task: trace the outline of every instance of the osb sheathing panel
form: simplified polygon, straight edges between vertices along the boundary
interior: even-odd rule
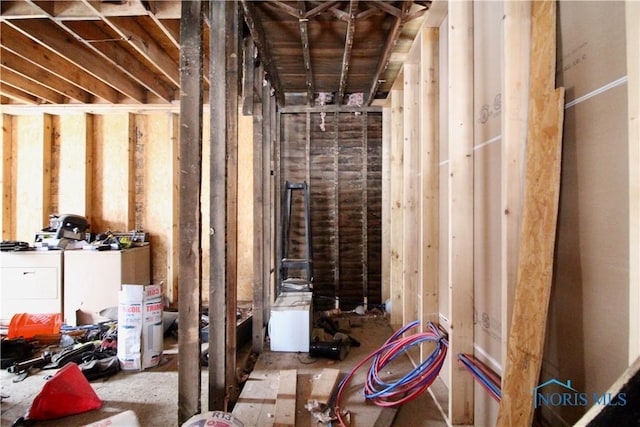
[[[624,2],[559,2],[559,55],[562,59],[557,83],[566,86],[567,103],[600,88],[605,91],[565,110],[561,193],[555,268],[541,382],[554,378],[564,381],[571,380],[575,389],[589,393],[603,393],[627,367],[628,327],[628,228],[627,110],[626,85],[608,87],[625,75]],[[587,408],[565,406],[553,408],[555,415],[543,407],[542,417],[557,422],[558,416],[571,425]],[[606,9],[607,19],[602,19],[602,11]]]
[[[32,242],[36,232],[48,224],[48,216],[50,209],[50,169],[52,134],[51,116],[37,114],[28,116],[18,116],[14,118],[13,156],[15,171],[16,192],[14,196],[16,221],[15,239],[27,242]]]
[[[174,134],[172,113],[158,113],[136,117],[136,128],[143,147],[144,158],[143,195],[143,219],[144,231],[149,232],[151,244],[151,252],[152,282],[169,284],[171,271],[167,269],[171,249],[177,242],[171,242],[172,225],[175,200],[172,196],[172,187],[176,185],[172,171],[173,156],[178,155],[174,151],[172,141]]]
[[[91,230],[98,233],[102,233],[108,230],[115,231],[129,231],[133,226],[133,208],[130,204],[130,174],[135,172],[129,167],[133,156],[131,136],[129,128],[131,115],[126,114],[95,115],[94,128],[94,188],[92,204],[93,208],[93,222],[91,226]]]
[[[90,178],[92,166],[90,162],[92,151],[92,124],[93,116],[84,114],[70,114],[68,115],[55,116],[57,128],[54,132],[55,140],[55,145],[58,149],[58,162],[53,162],[57,167],[57,173],[52,175],[52,182],[57,181],[57,207],[53,205],[53,211],[59,213],[69,213],[86,216],[91,212],[86,195],[92,191]]]

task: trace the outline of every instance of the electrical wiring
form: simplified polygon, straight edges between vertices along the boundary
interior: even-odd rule
[[[379,406],[388,407],[399,406],[416,398],[426,390],[438,376],[447,354],[448,342],[446,338],[434,324],[429,322],[427,331],[403,337],[401,336],[408,331],[418,326],[420,322],[414,321],[396,332],[378,349],[371,353],[357,364],[345,377],[339,384],[328,404],[333,407],[340,426],[346,426],[339,405],[343,393],[347,385],[354,375],[365,363],[372,360],[366,379],[363,392],[365,398]],[[380,376],[380,372],[390,363],[411,348],[425,342],[435,342],[435,348],[419,365],[399,379],[391,381],[386,381]]]
[[[457,355],[459,363],[465,367],[484,389],[488,391],[492,398],[498,402],[501,400],[501,395],[500,378],[488,368],[477,360],[472,356],[461,353]]]

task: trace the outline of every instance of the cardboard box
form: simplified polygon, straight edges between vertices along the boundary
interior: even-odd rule
[[[163,351],[163,329],[162,316],[163,312],[162,291],[160,285],[137,285],[123,284],[119,295],[118,318],[118,339],[117,354],[122,370],[141,370],[158,365]]]

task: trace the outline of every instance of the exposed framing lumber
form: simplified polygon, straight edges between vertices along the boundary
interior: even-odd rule
[[[629,121],[628,128],[629,160],[629,313],[629,360],[630,364],[640,356],[640,312],[638,308],[640,304],[640,76],[640,3],[628,0],[625,5],[626,11],[627,51],[628,103],[628,111]]]
[[[391,180],[391,129],[392,125],[391,114],[391,104],[382,108],[382,118],[383,122],[382,129],[382,174],[381,227],[382,231],[381,240],[381,300],[384,304],[390,297],[390,290],[391,286],[390,279],[390,260],[391,256],[390,249],[390,230],[391,222],[390,218],[391,202],[390,188]]]
[[[308,18],[304,18],[304,14],[306,8],[304,0],[298,2],[300,8],[298,12],[299,23],[304,65],[305,67],[306,79],[307,101],[308,105],[313,105],[315,88],[311,61],[308,28]],[[283,3],[276,3],[280,5]]]
[[[245,37],[243,41],[242,70],[242,111],[244,115],[252,115],[255,101],[255,53],[255,45],[250,37]]]
[[[126,50],[113,43],[93,43],[93,41],[112,38],[112,35],[104,33],[99,27],[92,23],[85,23],[80,21],[56,19],[54,10],[49,6],[55,4],[51,2],[39,2],[29,0],[32,5],[38,8],[56,24],[80,42],[88,49],[112,64],[114,68],[126,74],[141,84],[147,89],[166,101],[173,101],[173,89],[168,87],[153,75],[149,73],[146,67],[136,58]],[[93,4],[88,1],[83,0],[84,5],[111,26],[123,40],[129,40],[134,47],[149,38],[138,32],[142,36],[137,44],[130,34],[124,34],[118,31],[104,14],[98,9],[99,4]],[[170,62],[175,75],[174,84],[179,86],[179,73],[174,64]],[[149,55],[142,52],[140,53],[150,60]],[[129,17],[125,19],[136,24]]]
[[[125,73],[118,69],[107,69],[97,62],[94,57],[81,42],[69,38],[68,33],[50,22],[42,22],[31,20],[14,20],[7,23],[50,51],[48,55],[54,53],[61,56],[74,65],[95,77],[111,88],[116,87],[128,97],[140,103],[146,102],[146,96],[142,86],[130,79]]]
[[[110,33],[106,33],[93,23],[89,23],[80,21],[61,21],[55,20],[57,24],[68,31],[88,48],[120,70],[141,84],[149,91],[162,99],[171,102],[174,98],[174,89],[159,79],[155,73],[150,73],[148,68],[133,55],[116,43],[95,43],[95,41],[109,39],[115,37]],[[118,35],[123,41],[132,36],[126,36]],[[179,82],[174,82],[175,86],[179,86]],[[177,69],[175,73],[179,77]]]
[[[297,369],[291,369],[289,370],[281,370],[279,374],[279,386],[275,404],[274,427],[295,426],[296,416],[296,409]]]
[[[39,101],[37,97],[22,90],[6,84],[0,83],[0,94],[6,97],[14,100],[19,102],[23,102],[30,105],[38,105]]]
[[[356,15],[358,8],[358,0],[351,0],[349,6],[349,17],[347,26],[347,30],[345,38],[345,46],[343,54],[342,66],[338,91],[337,100],[338,105],[342,104],[345,92],[346,85],[350,62],[354,36],[355,36],[356,19]]]
[[[263,351],[264,341],[264,329],[265,324],[264,316],[264,288],[266,284],[265,267],[265,252],[269,251],[265,241],[266,234],[265,225],[265,195],[269,182],[264,180],[264,162],[263,119],[263,104],[256,102],[252,108],[253,112],[254,131],[253,138],[253,183],[254,201],[253,205],[254,231],[253,235],[254,245],[253,257],[254,275],[252,327],[252,351],[259,353]]]
[[[379,106],[358,107],[354,106],[335,105],[315,106],[310,106],[292,105],[279,108],[278,112],[282,114],[293,113],[319,113],[323,112],[328,113],[332,113],[336,112],[347,113],[351,112],[356,113],[381,112],[381,107]]]
[[[439,270],[439,169],[439,67],[439,29],[423,27],[420,36],[420,111],[419,116],[420,132],[419,156],[420,160],[419,171],[419,211],[420,227],[418,291],[419,317],[422,321],[421,327],[426,331],[428,321],[439,323],[439,300],[438,296]],[[421,361],[426,357],[426,348],[421,346]]]
[[[368,116],[366,113],[362,117],[364,131],[362,137],[362,175],[363,179],[362,198],[362,203],[363,207],[362,212],[362,225],[361,230],[362,248],[362,266],[363,288],[363,295],[364,307],[368,309],[368,297],[369,293],[368,274],[369,265],[368,242],[368,235],[367,231],[368,227],[368,191],[369,187],[368,182],[369,173],[368,150]]]
[[[179,86],[179,70],[176,69],[175,64],[164,48],[151,39],[143,28],[136,21],[126,17],[109,17],[101,15],[102,20],[109,25],[111,29],[124,39],[129,41],[131,46],[144,58],[156,67],[157,70],[174,84]],[[85,3],[89,0],[83,0]]]
[[[91,94],[83,90],[66,80],[26,60],[1,46],[0,49],[0,60],[3,66],[11,69],[15,72],[35,82],[64,95],[79,103],[87,104],[91,102]]]
[[[48,49],[27,37],[7,23],[1,26],[2,30],[1,36],[3,48],[8,50],[21,57],[37,57],[39,60],[36,66],[43,68],[52,74],[67,81],[83,88],[95,96],[112,103],[118,103],[119,99],[119,93],[114,89],[92,75],[83,69],[78,69],[74,67],[69,67],[69,61],[61,56],[54,54]]]
[[[418,319],[418,274],[419,252],[418,248],[419,242],[419,196],[418,192],[419,186],[418,174],[420,157],[419,150],[420,112],[419,108],[420,94],[419,68],[417,63],[408,63],[404,65],[403,126],[404,133],[403,142],[403,183],[402,200],[403,222],[403,251],[402,302],[403,324],[407,324]]]
[[[179,336],[178,371],[179,375],[178,388],[178,419],[181,424],[192,416],[201,412],[200,336],[201,286],[201,234],[200,193],[202,169],[202,77],[203,70],[202,33],[203,24],[202,4],[199,0],[182,3],[181,26],[181,53],[180,138],[180,196],[179,219],[180,241],[179,270]]]
[[[391,90],[391,121],[392,125],[390,147],[390,245],[390,299],[391,305],[390,324],[395,325],[402,325],[402,309],[403,277],[402,273],[403,263],[403,246],[402,242],[403,234],[403,214],[402,210],[403,194],[403,115],[403,91],[395,88]]]
[[[13,194],[15,186],[13,170],[13,145],[12,116],[5,114],[0,114],[2,122],[2,128],[0,144],[0,153],[2,157],[0,175],[2,181],[0,187],[1,194],[0,207],[0,223],[1,229],[0,240],[15,240],[15,204],[13,200]]]
[[[11,69],[4,66],[0,66],[0,73],[4,82],[2,86],[6,85],[15,89],[23,88],[25,92],[36,97],[43,99],[49,103],[60,104],[64,102],[64,97],[59,93],[37,82],[27,78]]]
[[[226,312],[227,308],[226,291],[227,276],[226,266],[226,217],[227,213],[226,174],[227,161],[226,132],[226,112],[227,104],[225,98],[227,84],[225,71],[226,59],[227,2],[210,2],[209,22],[211,27],[210,39],[210,79],[214,84],[210,92],[210,196],[209,204],[210,220],[210,244],[209,325],[209,397],[208,402],[209,410],[224,410],[227,395],[225,363],[226,353]]]
[[[311,18],[319,14],[328,9],[335,7],[339,2],[340,1],[324,1],[314,8],[310,10],[305,13],[304,18]]]
[[[503,377],[502,397],[497,426],[530,425],[533,420],[534,403],[532,397],[532,391],[538,381],[542,362],[548,307],[552,281],[555,239],[559,198],[563,115],[564,111],[564,88],[555,88],[556,52],[556,3],[550,0],[532,2],[531,17],[531,61],[528,141],[526,159],[525,188],[519,258],[512,322]]]
[[[268,75],[268,78],[271,83],[274,90],[277,102],[280,106],[284,106],[284,95],[275,64],[271,60],[272,56],[265,37],[264,30],[257,16],[255,5],[250,0],[240,0],[243,8],[245,20],[249,28],[250,32],[260,56],[262,62]]]
[[[226,150],[226,185],[227,211],[226,216],[226,292],[226,350],[225,367],[227,396],[224,410],[228,410],[227,405],[229,401],[235,402],[239,394],[236,373],[237,339],[236,333],[237,329],[238,259],[238,133],[238,125],[240,74],[241,59],[240,10],[237,2],[226,2],[225,43],[225,86],[224,97],[226,104],[226,136],[225,140]],[[210,304],[209,313],[214,308]],[[211,209],[218,205],[211,204]],[[212,127],[212,141],[214,140]],[[209,325],[215,329],[216,325]],[[210,286],[214,285],[213,281]]]
[[[265,326],[267,325],[270,317],[270,307],[276,297],[275,292],[276,284],[279,279],[277,271],[277,256],[280,252],[280,243],[277,237],[277,227],[275,218],[280,218],[280,171],[280,146],[274,136],[275,129],[279,122],[279,116],[276,112],[276,102],[275,97],[271,95],[271,85],[267,84],[263,88],[263,154],[265,183],[268,183],[268,189],[265,194],[265,219],[264,228],[268,231],[265,237],[265,247],[269,249],[265,253],[264,309]]]
[[[336,254],[340,254],[340,232],[339,228],[340,208],[339,199],[340,201],[339,182],[340,165],[339,158],[340,147],[339,138],[340,131],[339,122],[339,112],[336,111],[333,115],[335,129],[333,142],[334,164],[333,170],[335,171],[334,180],[334,189],[333,196],[334,204],[333,217],[336,222],[333,232],[333,248],[332,253]],[[334,271],[334,287],[335,307],[336,309],[340,308],[340,297],[341,293],[340,280],[340,263],[336,261],[336,265]]]
[[[171,153],[171,162],[170,160],[172,187],[171,195],[172,201],[172,210],[170,214],[171,224],[175,224],[179,223],[180,190],[180,152],[181,148],[180,125],[180,116],[177,114],[170,113]],[[167,283],[166,287],[168,300],[170,304],[174,304],[178,303],[179,295],[179,286],[180,246],[180,232],[178,228],[173,226],[168,237],[169,242],[167,249]]]
[[[455,363],[455,357],[458,353],[473,354],[474,332],[473,318],[474,302],[474,155],[473,151],[474,133],[473,94],[473,4],[469,2],[450,1],[449,6],[449,164],[449,257],[448,261],[449,277],[449,307],[450,325],[449,334],[450,354],[455,355],[450,359],[449,382],[449,422],[454,425],[472,425],[474,421],[474,379],[464,368]]]
[[[402,11],[401,16],[397,17],[395,22],[388,35],[386,40],[384,49],[374,75],[369,92],[366,99],[365,105],[371,105],[380,83],[380,77],[386,68],[392,51],[404,25],[407,14],[412,3],[412,1],[404,0],[402,4]]]
[[[501,312],[502,360],[507,359],[507,346],[512,317],[514,295],[517,277],[519,243],[522,212],[525,149],[527,141],[528,98],[530,57],[522,54],[531,50],[531,2],[527,0],[514,2],[508,1],[504,3],[504,36],[503,89],[501,163],[501,201],[503,214],[501,220],[501,290],[502,308]]]

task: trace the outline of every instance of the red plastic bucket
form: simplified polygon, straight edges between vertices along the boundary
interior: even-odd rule
[[[24,337],[25,339],[32,338],[37,335],[56,334],[60,333],[62,322],[62,315],[58,313],[36,314],[24,313],[16,313],[11,319],[8,331],[8,338]]]

